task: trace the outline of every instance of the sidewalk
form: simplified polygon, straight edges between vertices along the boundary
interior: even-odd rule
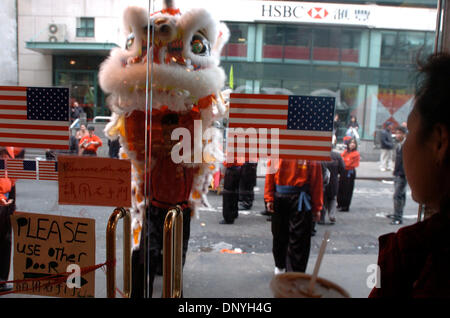
[[[187,257],[186,265],[183,272],[184,297],[189,298],[273,298],[269,285],[273,277],[273,254],[239,254],[233,255],[217,253],[204,253],[190,252]],[[377,263],[377,255],[355,255],[331,254],[326,253],[320,269],[319,276],[338,284],[348,292],[352,298],[367,298],[371,290],[367,283],[371,274],[368,270],[369,266]],[[155,278],[153,297],[160,297],[162,288],[162,278],[159,276]],[[317,255],[311,255],[306,272],[312,275]]]
[[[379,162],[369,161],[363,161],[359,163],[361,164],[360,165],[356,170],[356,179],[375,180],[393,180],[394,175],[393,177],[392,171],[381,171],[379,167]]]

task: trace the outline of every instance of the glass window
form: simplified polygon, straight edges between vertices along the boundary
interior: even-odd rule
[[[92,18],[81,17],[77,19],[77,26],[76,33],[77,37],[94,37],[95,35],[95,20],[96,19]]]
[[[263,51],[263,58],[276,59],[283,59],[283,53],[284,37],[285,33],[284,30],[284,26],[280,25],[265,25],[264,28]]]
[[[317,29],[313,30],[313,60],[318,61],[339,61],[340,57],[339,48],[340,47],[339,43],[341,34],[340,29],[334,28],[328,29]]]
[[[228,42],[222,52],[222,56],[235,57],[247,57],[248,45],[248,30],[249,28],[248,24],[238,23],[228,23],[227,25],[230,31],[230,37]]]
[[[304,60],[310,60],[310,54],[311,40],[312,34],[311,29],[304,28],[296,26],[287,26],[285,29],[285,38],[284,57],[285,59]]]
[[[340,36],[341,44],[341,61],[344,62],[355,63],[359,63],[359,52],[361,40],[361,36],[362,32],[355,30],[349,30],[343,29],[341,33],[341,38]]]
[[[414,65],[419,57],[431,53],[433,48],[431,39],[426,40],[427,37],[425,32],[387,31],[382,31],[381,54],[380,66],[398,67],[404,65]]]

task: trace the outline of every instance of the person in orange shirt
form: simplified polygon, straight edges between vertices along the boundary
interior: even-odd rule
[[[88,127],[89,135],[84,137],[80,140],[79,144],[81,151],[83,155],[97,156],[97,152],[98,148],[102,146],[102,142],[100,138],[94,134],[95,128],[96,127],[90,126]]]
[[[15,211],[15,190],[14,181],[7,177],[5,177],[0,179],[0,292],[8,291],[12,289],[11,285],[1,282],[9,280],[8,279],[10,268],[11,244],[12,240],[11,239],[12,230],[11,226],[10,215]],[[13,147],[0,147],[0,159],[14,158],[14,151]]]
[[[351,139],[348,144],[346,149],[341,155],[344,161],[345,167],[345,173],[340,177],[339,182],[338,196],[337,197],[338,210],[342,212],[348,212],[349,210],[353,194],[354,186],[356,175],[356,169],[359,165],[360,161],[360,154],[357,149],[357,143],[355,139]]]
[[[273,238],[273,246],[272,250],[275,263],[275,274],[287,271],[305,272],[310,253],[312,222],[319,220],[323,202],[323,190],[322,169],[320,163],[301,160],[289,160],[281,159],[276,163],[269,160],[266,176],[264,198],[267,210],[273,213],[271,227]]]

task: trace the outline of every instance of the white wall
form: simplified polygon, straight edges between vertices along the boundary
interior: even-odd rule
[[[2,53],[0,55],[0,63],[1,67],[0,72],[0,85],[17,85],[18,76],[17,67],[17,40],[16,36],[17,34],[16,27],[17,29],[16,12],[16,0],[2,0],[0,3],[0,19],[2,28],[2,32],[0,32],[0,41],[2,49]]]
[[[26,41],[47,42],[49,35],[48,28],[49,24],[61,24],[66,26],[66,41],[71,42],[90,42],[123,44],[125,40],[122,34],[122,15],[124,8],[130,5],[136,5],[148,8],[148,0],[132,0],[128,1],[118,0],[97,0],[93,1],[83,0],[18,0],[18,80],[20,85],[27,86],[52,86],[52,55],[35,52],[26,48]],[[76,22],[78,17],[95,17],[95,38],[76,38]],[[4,0],[1,0],[0,9],[4,4]],[[6,0],[8,2],[15,3],[15,0]],[[0,36],[4,36],[3,31]]]

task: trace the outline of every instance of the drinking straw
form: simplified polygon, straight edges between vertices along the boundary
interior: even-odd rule
[[[330,233],[329,231],[326,231],[323,238],[318,256],[315,264],[314,271],[309,283],[308,289],[308,293],[313,296],[314,291],[314,287],[317,279],[319,270],[322,260],[323,256],[325,252],[327,243],[329,239]]]

